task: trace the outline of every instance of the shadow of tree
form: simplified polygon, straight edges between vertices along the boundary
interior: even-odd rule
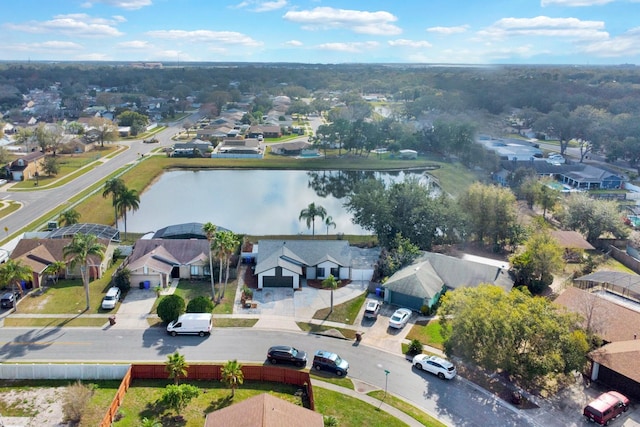
[[[166,407],[159,401],[151,402],[147,403],[143,410],[139,414],[140,419],[146,418],[151,419],[158,419],[163,412],[165,411]],[[164,422],[162,425],[165,426]]]
[[[230,393],[224,397],[213,400],[209,405],[204,411],[204,416],[211,412],[230,406],[233,402],[233,398]]]
[[[162,427],[181,427],[186,426],[187,422],[185,418],[181,415],[165,414],[160,419]]]

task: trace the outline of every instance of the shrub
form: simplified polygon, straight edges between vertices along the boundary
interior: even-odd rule
[[[423,351],[423,344],[417,339],[412,339],[408,347],[407,353],[410,354],[421,354]]]
[[[185,307],[185,300],[180,296],[174,294],[163,297],[159,303],[157,309],[157,313],[163,322],[168,323],[172,321],[177,320],[180,315],[184,313]]]
[[[189,301],[189,302],[186,308],[186,313],[211,313],[214,307],[214,305],[210,298],[203,296],[199,296]]]
[[[122,268],[115,273],[112,279],[115,286],[118,287],[123,294],[129,291],[131,287],[130,278],[131,274],[130,270],[126,268]]]
[[[188,384],[177,385],[171,384],[167,385],[160,401],[169,408],[174,410],[178,415],[186,407],[191,400],[199,395],[200,391],[198,387]]]
[[[80,422],[87,405],[89,402],[93,394],[93,390],[79,381],[67,387],[63,400],[63,407],[64,421],[75,424]]]

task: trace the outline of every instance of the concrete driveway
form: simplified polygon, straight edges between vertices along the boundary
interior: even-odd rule
[[[127,329],[145,329],[149,327],[147,318],[152,309],[157,297],[155,290],[149,289],[141,289],[132,287],[127,293],[124,299],[123,299],[117,312],[112,312],[116,317],[116,324],[108,327]]]
[[[363,317],[366,301],[353,325],[358,325],[358,329],[364,332],[362,343],[370,346],[384,349],[391,352],[397,353],[401,352],[401,345],[414,324],[418,316],[414,313],[405,327],[399,330],[388,327],[390,317],[398,307],[393,306],[386,304],[382,305],[377,319],[367,319]],[[374,293],[370,293],[366,299],[378,300],[382,302],[381,298],[376,296]]]

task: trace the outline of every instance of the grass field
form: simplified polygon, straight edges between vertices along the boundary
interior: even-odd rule
[[[416,322],[407,335],[406,338],[410,340],[417,339],[423,344],[443,350],[443,339],[441,335],[441,326],[439,320],[431,320],[426,323],[424,322]]]
[[[319,310],[314,314],[313,318],[321,320],[339,322],[337,323],[353,324],[366,298],[367,293],[365,292],[353,299],[340,304],[334,305],[332,313],[330,307]],[[328,290],[323,290],[323,292],[331,292]]]

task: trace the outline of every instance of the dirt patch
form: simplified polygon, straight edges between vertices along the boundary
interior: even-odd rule
[[[0,425],[33,427],[37,426],[58,427],[66,427],[69,425],[63,422],[64,415],[62,409],[62,403],[66,387],[56,387],[48,388],[44,387],[25,390],[21,389],[0,393],[0,399],[5,407],[12,408],[17,412],[22,412],[25,416],[21,417],[12,417],[4,416],[0,417]]]

